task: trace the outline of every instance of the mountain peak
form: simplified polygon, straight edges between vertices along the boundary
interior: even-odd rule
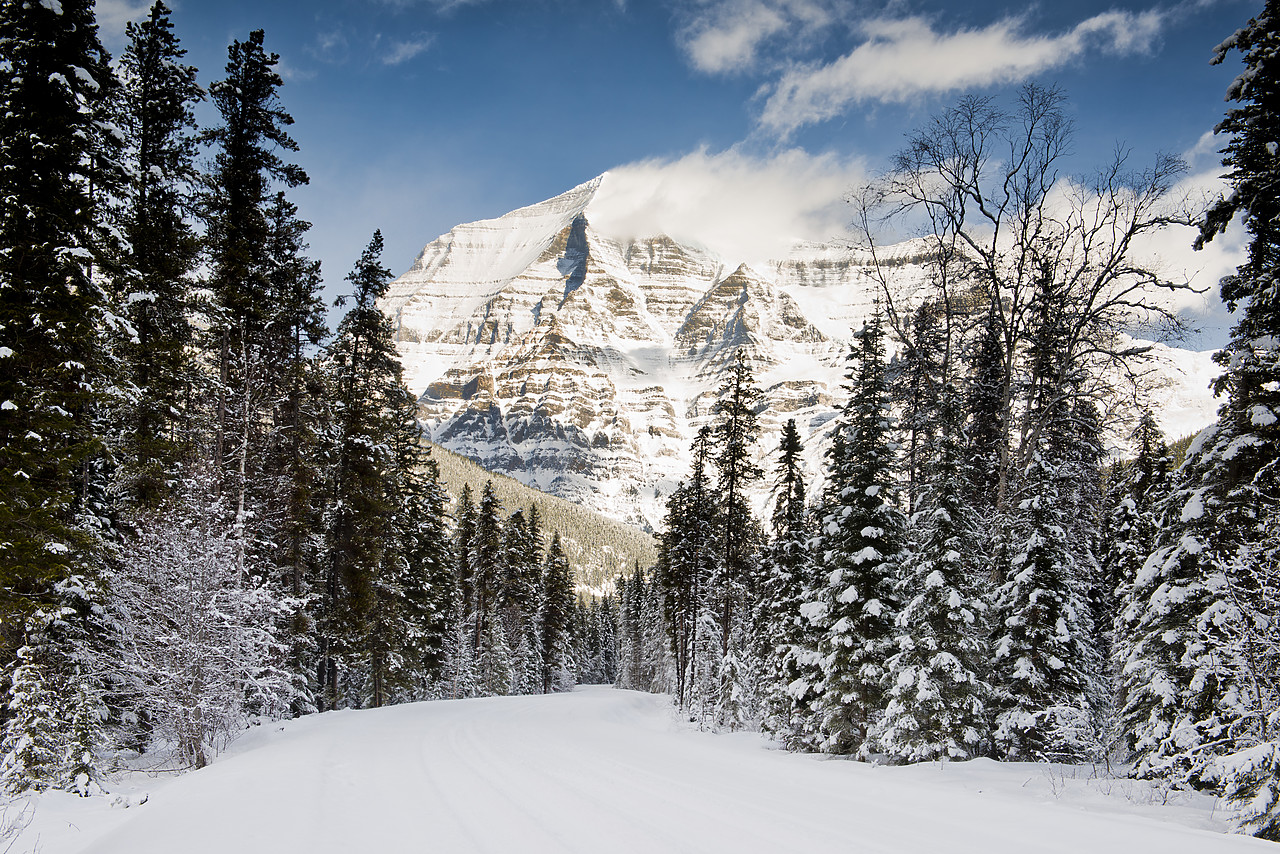
[[[505,222],[548,217],[558,219],[565,218],[565,225],[584,213],[607,176],[606,172],[567,191],[551,198],[511,211],[493,220],[485,220],[469,225],[478,225],[482,223]]]

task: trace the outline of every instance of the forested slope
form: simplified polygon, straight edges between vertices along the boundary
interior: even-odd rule
[[[609,586],[620,573],[632,571],[637,560],[646,570],[656,559],[656,541],[647,533],[562,499],[531,488],[510,477],[490,472],[468,459],[438,445],[428,443],[439,468],[442,482],[455,501],[465,485],[470,485],[476,495],[480,494],[486,481],[492,481],[496,493],[508,513],[536,504],[547,532],[559,531],[563,546],[580,588],[599,591]]]

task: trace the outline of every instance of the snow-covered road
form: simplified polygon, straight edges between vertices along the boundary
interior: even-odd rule
[[[592,687],[562,695],[441,702],[320,715],[249,733],[212,766],[161,785],[142,806],[113,810],[62,797],[41,804],[31,832],[41,829],[41,854],[129,852],[359,854],[363,852],[894,852],[898,854],[1038,852],[1209,854],[1220,851],[1275,850],[1270,844],[1220,833],[1223,823],[1207,814],[1212,802],[1178,794],[1173,806],[1155,804],[1147,786],[1126,781],[1086,781],[1087,771],[1056,773],[1043,766],[979,762],[892,769],[771,750],[757,735],[708,735],[679,727],[662,697]],[[25,851],[30,834],[13,850]]]

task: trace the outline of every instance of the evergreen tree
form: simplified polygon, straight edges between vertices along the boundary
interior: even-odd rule
[[[305,596],[318,572],[319,557],[311,534],[322,526],[317,505],[322,480],[321,427],[324,382],[316,352],[327,335],[324,304],[320,296],[320,263],[307,258],[305,236],[311,225],[297,218],[297,207],[278,191],[268,205],[269,240],[265,257],[269,302],[262,342],[264,363],[275,367],[263,377],[263,399],[270,423],[263,440],[258,489],[265,493],[263,520],[267,560],[280,569],[279,583],[283,591],[294,597]]]
[[[1009,759],[1067,761],[1083,757],[1079,730],[1091,721],[1087,668],[1087,633],[1078,598],[1072,595],[1073,566],[1066,548],[1067,524],[1060,500],[1061,491],[1053,464],[1037,455],[1022,482],[1028,496],[1021,501],[1014,534],[1020,536],[1003,584],[998,589],[994,606],[994,670],[992,678],[998,691],[995,740]]]
[[[721,386],[715,408],[713,434],[717,449],[715,461],[719,475],[718,488],[722,503],[721,517],[723,553],[720,570],[712,579],[720,603],[719,615],[722,626],[721,653],[728,656],[732,623],[752,586],[756,542],[751,535],[755,526],[748,500],[748,491],[764,474],[752,458],[752,451],[759,434],[759,424],[755,409],[760,403],[760,395],[749,366],[739,349],[729,375]]]
[[[1210,426],[1192,444],[1171,489],[1157,504],[1159,534],[1155,548],[1133,580],[1124,619],[1132,629],[1122,676],[1124,690],[1122,718],[1129,743],[1136,756],[1135,773],[1140,776],[1164,776],[1175,781],[1203,786],[1211,785],[1213,747],[1229,728],[1217,701],[1227,693],[1231,680],[1226,664],[1227,640],[1212,618],[1221,611],[1225,596],[1223,567],[1214,556],[1221,553],[1220,499],[1216,492],[1202,485],[1206,471],[1216,460],[1205,457],[1205,447],[1217,444],[1219,428]]]
[[[818,584],[815,572],[816,563],[809,549],[812,529],[802,468],[803,449],[794,419],[789,419],[784,425],[779,447],[772,522],[773,538],[762,565],[761,636],[768,694],[765,727],[785,744],[795,747],[811,743],[813,734],[808,728],[812,720],[813,686],[804,677],[814,667],[808,657],[815,644],[808,621],[801,616],[800,609],[808,592]]]
[[[474,647],[479,668],[479,680],[487,693],[506,693],[510,690],[512,681],[510,656],[511,652],[504,629],[500,625],[496,631],[493,623],[500,623],[499,600],[502,579],[501,518],[502,507],[491,481],[486,481],[475,515],[475,528],[469,547],[469,561],[472,571],[470,612],[474,633]],[[498,667],[501,673],[490,673],[487,668],[491,666]],[[495,685],[505,685],[500,692],[496,692]]]
[[[294,121],[281,107],[277,91],[283,82],[275,69],[280,58],[263,50],[264,32],[255,29],[246,42],[234,41],[228,50],[227,77],[210,87],[210,97],[223,123],[202,133],[201,139],[215,148],[202,203],[212,300],[206,312],[204,332],[213,375],[211,450],[215,468],[223,476],[223,489],[233,497],[237,523],[246,532],[245,550],[253,549],[268,532],[250,530],[250,519],[268,520],[281,516],[281,506],[294,497],[264,470],[278,403],[274,377],[293,378],[294,366],[278,361],[282,347],[272,345],[273,338],[292,338],[282,324],[271,327],[278,309],[311,312],[318,310],[314,299],[292,300],[278,290],[313,289],[318,283],[313,270],[297,269],[302,283],[290,282],[292,262],[281,257],[298,244],[306,226],[294,220],[291,206],[277,204],[276,187],[293,188],[308,181],[300,167],[284,162],[280,153],[299,149],[285,129]]]
[[[711,652],[710,639],[699,636],[716,620],[702,613],[708,606],[709,585],[722,554],[718,535],[722,529],[719,520],[719,504],[713,498],[707,469],[711,456],[711,429],[705,426],[699,430],[692,447],[692,469],[690,479],[678,487],[669,498],[655,575],[655,584],[661,594],[665,619],[674,657],[677,702],[683,707],[690,703],[700,657]],[[716,644],[722,636],[716,634]]]
[[[505,632],[515,651],[516,690],[520,693],[536,691],[541,683],[541,667],[533,660],[535,651],[541,646],[536,637],[536,622],[541,565],[540,549],[532,540],[524,511],[516,509],[503,526],[501,536],[501,561],[497,608],[504,625]]]
[[[1131,751],[1138,722],[1131,711],[1124,711],[1129,697],[1142,690],[1140,685],[1130,685],[1126,663],[1139,640],[1138,625],[1143,607],[1137,581],[1148,556],[1156,550],[1159,531],[1158,506],[1172,487],[1171,459],[1163,436],[1149,409],[1144,409],[1134,436],[1137,453],[1134,459],[1117,468],[1118,483],[1115,492],[1119,497],[1108,518],[1106,535],[1108,550],[1102,568],[1103,581],[1113,593],[1117,606],[1112,628],[1114,639],[1112,656],[1120,714],[1118,722],[1122,738]]]
[[[321,606],[322,689],[329,709],[341,702],[337,669],[341,663],[367,668],[370,700],[377,706],[387,701],[394,672],[401,668],[400,657],[404,652],[409,574],[403,513],[414,487],[419,459],[415,450],[416,430],[389,319],[378,308],[376,302],[385,293],[391,274],[380,262],[383,242],[377,231],[347,279],[354,287],[354,304],[340,324],[330,357],[332,361],[331,509],[328,530],[328,574]]]
[[[412,661],[411,668],[420,684],[429,684],[443,677],[446,666],[448,640],[454,632],[460,603],[446,523],[447,493],[440,479],[438,465],[420,442],[419,425],[414,413],[417,402],[407,393],[396,439],[400,493],[397,497],[397,535],[404,574],[401,584],[406,594],[405,618],[412,631],[407,651]]]
[[[552,539],[542,571],[541,586],[542,593],[538,617],[542,672],[541,691],[545,693],[571,688],[574,665],[571,656],[571,621],[575,600],[571,570],[563,552],[560,537],[557,532]]]
[[[720,517],[723,556],[710,580],[709,592],[714,596],[720,630],[721,681],[718,690],[719,711],[717,724],[736,728],[752,716],[756,687],[745,677],[754,664],[747,659],[755,654],[751,611],[746,602],[756,596],[757,555],[762,537],[750,507],[748,491],[764,474],[753,458],[753,449],[760,433],[756,410],[761,396],[742,351],[738,350],[729,376],[720,387],[712,430],[717,447],[715,462],[719,474],[717,486],[722,506]]]
[[[40,668],[29,660],[32,651],[28,646],[18,652],[19,665],[13,672],[8,709],[9,714],[0,748],[0,789],[12,797],[31,791],[40,791],[57,785],[61,779],[63,753],[61,733],[64,712],[54,691],[50,689]]]
[[[896,502],[881,319],[877,313],[867,322],[850,354],[849,399],[843,409],[829,456],[828,482],[817,542],[825,582],[802,607],[818,635],[817,654],[821,669],[816,709],[824,751],[841,754],[866,753],[872,749],[884,696],[887,657],[892,653],[898,604],[895,586],[904,548],[905,520]]]
[[[196,69],[181,62],[186,53],[173,32],[166,4],[157,1],[142,24],[126,23],[129,42],[121,61],[122,78],[121,122],[127,143],[128,182],[124,190],[122,229],[128,248],[126,264],[126,312],[133,334],[120,343],[121,354],[134,392],[123,416],[123,479],[133,500],[152,509],[168,494],[178,464],[191,458],[194,435],[191,410],[195,368],[192,355],[194,298],[190,280],[198,255],[198,240],[187,216],[197,175],[194,107],[205,95],[196,81]]]
[[[1274,156],[1280,87],[1276,51],[1280,38],[1276,3],[1266,2],[1261,12],[1216,49],[1215,64],[1239,50],[1246,67],[1227,90],[1230,107],[1215,131],[1230,135],[1223,152],[1231,191],[1210,208],[1201,226],[1198,248],[1223,232],[1238,214],[1251,237],[1245,262],[1221,282],[1221,299],[1238,315],[1230,342],[1217,357],[1225,369],[1214,389],[1223,400],[1216,423],[1195,438],[1168,497],[1161,504],[1161,528],[1156,547],[1135,580],[1125,619],[1135,628],[1125,668],[1126,703],[1124,714],[1138,758],[1138,773],[1161,774],[1176,781],[1219,788],[1239,810],[1243,828],[1268,839],[1280,839],[1280,766],[1275,761],[1277,739],[1274,730],[1280,700],[1273,676],[1280,662],[1271,634],[1280,610],[1272,577],[1277,556],[1280,436],[1280,292],[1274,272],[1280,247],[1276,189],[1280,169]]]
[[[941,394],[940,409],[942,414],[935,460],[925,473],[921,507],[912,519],[911,530],[917,542],[901,578],[903,608],[898,615],[898,651],[888,660],[887,703],[882,743],[887,753],[906,762],[970,758],[978,754],[985,737],[988,693],[983,671],[988,656],[983,637],[986,603],[967,568],[975,556],[971,510],[963,501],[962,447],[959,443],[961,413],[955,389],[948,385]]]
[[[91,0],[57,3],[17,0],[0,6],[0,199],[0,379],[0,619],[0,660],[13,661],[27,616],[47,601],[54,584],[97,563],[92,521],[85,520],[87,485],[102,447],[100,417],[113,370],[100,332],[113,318],[110,294],[100,268],[113,268],[105,238],[106,204],[115,191],[111,174],[99,167],[113,137],[104,113],[115,84],[108,57],[98,39]]]
[[[102,773],[98,764],[97,753],[104,741],[104,734],[101,725],[106,713],[101,701],[86,680],[80,678],[77,682],[75,699],[71,707],[70,737],[64,753],[62,776],[67,787],[82,797],[103,793],[101,782]]]
[[[471,562],[471,545],[475,535],[476,513],[473,492],[469,483],[463,485],[454,514],[455,521],[452,548],[455,565],[455,576],[458,594],[464,615],[470,615],[474,596],[474,575]]]

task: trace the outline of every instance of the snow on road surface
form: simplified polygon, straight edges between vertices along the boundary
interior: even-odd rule
[[[1040,852],[1211,854],[1218,851],[1275,850],[1269,843],[1223,833],[1227,823],[1211,799],[1177,793],[1168,805],[1143,782],[1087,779],[1090,770],[986,761],[890,768],[772,750],[757,734],[704,734],[677,723],[664,697],[591,687],[569,694],[437,702],[318,715],[254,730],[210,767],[160,784],[141,806],[111,808],[109,798],[82,800],[56,792],[43,796],[34,822],[12,851],[30,851],[37,838],[41,854],[182,852],[189,854],[424,852],[890,852],[897,854]],[[139,785],[137,775],[121,785]]]

